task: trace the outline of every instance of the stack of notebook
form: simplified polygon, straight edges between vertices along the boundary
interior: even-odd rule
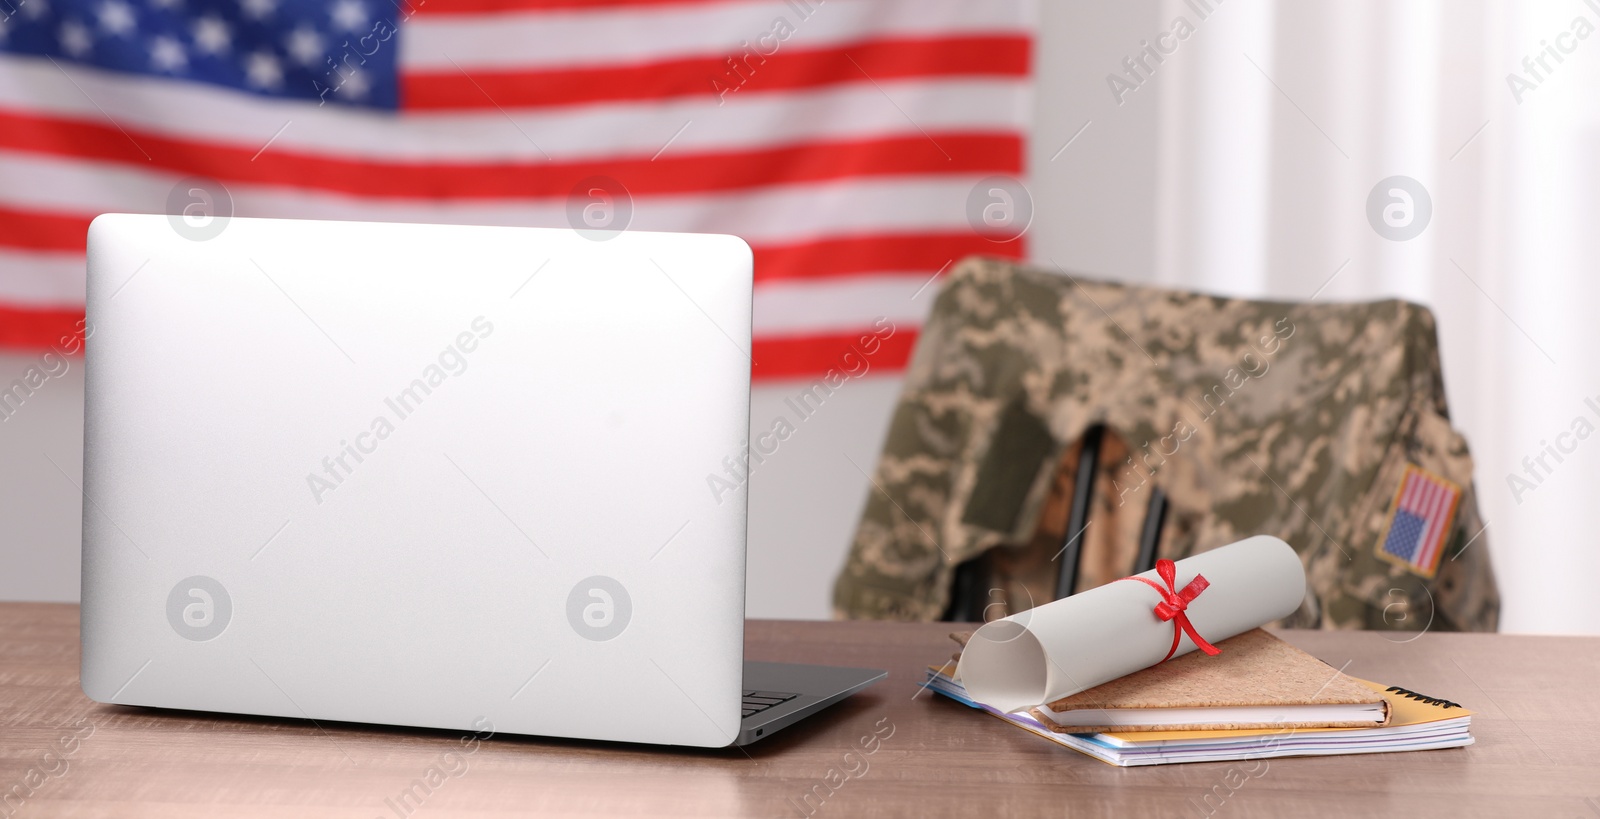
[[[1212,657],[1195,652],[1065,698],[1010,715],[973,701],[958,681],[955,662],[929,669],[926,687],[1031,732],[1114,765],[1129,766],[1306,755],[1374,753],[1470,746],[1470,712],[1456,703],[1350,677],[1257,628],[1222,642],[1222,654]]]

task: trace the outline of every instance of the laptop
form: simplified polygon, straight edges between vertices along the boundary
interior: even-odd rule
[[[457,730],[706,747],[744,744],[769,735],[887,676],[881,671],[743,661],[747,485],[728,477],[747,458],[753,255],[735,236],[235,218],[196,223],[179,216],[105,214],[93,220],[88,239],[81,686],[100,703]]]

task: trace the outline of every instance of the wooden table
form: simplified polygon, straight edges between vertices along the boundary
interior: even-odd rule
[[[1377,633],[1281,632],[1283,637],[1348,672],[1457,700],[1476,711],[1471,748],[1386,755],[1277,759],[1253,776],[1228,775],[1235,762],[1118,770],[918,689],[925,664],[949,656],[948,625],[753,621],[747,630],[748,656],[763,659],[887,667],[890,678],[845,703],[746,749],[700,751],[498,736],[463,755],[459,737],[449,732],[212,715],[95,704],[78,687],[78,614],[75,605],[0,603],[0,817],[411,817],[557,815],[786,816],[1148,816],[1453,816],[1600,817],[1600,638],[1427,634],[1403,643]],[[397,809],[399,795],[421,784],[426,799]],[[46,752],[76,731],[69,753]],[[878,736],[876,753],[863,756],[860,743]]]

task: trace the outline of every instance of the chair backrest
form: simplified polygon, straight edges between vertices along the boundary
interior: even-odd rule
[[[969,258],[950,274],[922,331],[849,558],[834,588],[839,616],[928,619],[957,614],[990,618],[1084,586],[1094,572],[1077,570],[1106,507],[1116,510],[1128,557],[1115,571],[1134,571],[1160,557],[1179,558],[1256,534],[1274,534],[1296,547],[1306,565],[1311,593],[1289,624],[1333,628],[1493,630],[1498,618],[1498,595],[1487,558],[1466,444],[1448,423],[1432,315],[1423,307],[1397,300],[1340,304],[1262,302],[1092,281],[1000,261]],[[982,576],[962,578],[968,596],[952,604],[959,567],[979,557],[1028,579],[1026,599],[994,602]],[[1054,487],[1071,484],[1069,511],[1053,543],[1038,543]],[[1119,459],[1078,458],[1073,452],[1117,442]],[[1142,504],[1143,517],[1135,521],[1128,504]],[[1413,495],[1435,501],[1419,508]]]

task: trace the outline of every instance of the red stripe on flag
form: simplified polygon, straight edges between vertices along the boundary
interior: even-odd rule
[[[85,318],[82,307],[33,308],[19,307],[0,303],[0,349],[17,350],[35,352],[62,347],[65,341],[79,335],[78,322]]]
[[[269,151],[179,139],[137,130],[126,132],[108,125],[0,111],[0,148],[116,162],[239,183],[297,187],[371,197],[516,199],[565,197],[583,179],[603,174],[619,181],[634,195],[703,192],[862,177],[978,173],[1021,173],[1023,159],[1022,138],[1013,134],[947,133],[849,141],[823,141],[757,150],[658,157],[616,158],[571,162],[411,163],[340,159],[276,149]],[[145,153],[133,152],[135,140]]]
[[[753,248],[756,282],[814,279],[865,273],[926,271],[930,276],[947,265],[973,254],[1020,259],[1025,254],[1021,241],[998,243],[971,232],[937,233],[871,235],[829,239],[778,246],[757,246]]]
[[[0,247],[31,251],[84,251],[88,224],[93,217],[76,215],[33,212],[0,207]]]
[[[846,361],[845,356],[851,353],[862,355],[858,343],[862,336],[872,334],[870,328],[848,333],[786,337],[756,337],[752,343],[752,379],[758,381],[823,377],[832,368],[844,373],[854,369],[859,372],[861,365],[854,360]],[[891,336],[880,340],[880,346],[876,353],[863,356],[870,370],[898,371],[904,368],[915,345],[917,330],[901,327]]]
[[[741,54],[689,58],[638,65],[539,71],[456,70],[431,72],[402,71],[401,108],[431,110],[555,106],[701,95],[727,98],[744,94],[916,77],[1028,77],[1030,41],[1026,36],[978,35],[925,39],[873,40],[829,49],[782,51],[744,61]],[[739,71],[727,62],[732,57]]]

